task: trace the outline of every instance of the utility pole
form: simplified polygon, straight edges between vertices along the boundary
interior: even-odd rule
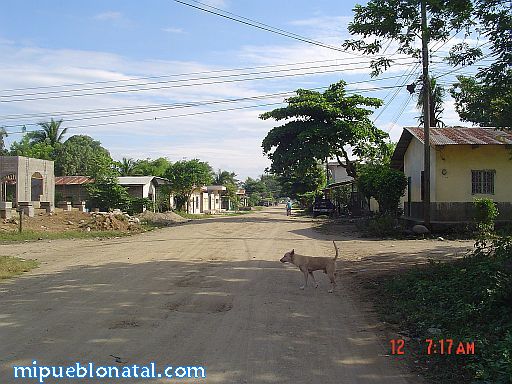
[[[423,182],[424,196],[423,203],[424,225],[430,229],[430,147],[430,91],[428,46],[429,36],[427,20],[426,4],[426,0],[421,0],[421,11],[422,33],[422,53],[423,75],[423,92],[424,98],[423,109],[424,131],[424,178]]]

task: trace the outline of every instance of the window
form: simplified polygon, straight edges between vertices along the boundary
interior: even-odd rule
[[[494,194],[494,188],[495,170],[472,170],[472,194]]]

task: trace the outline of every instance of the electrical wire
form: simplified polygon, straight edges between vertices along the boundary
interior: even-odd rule
[[[42,89],[68,88],[73,87],[81,87],[90,85],[105,84],[141,81],[146,80],[180,77],[186,77],[200,75],[206,75],[219,73],[232,72],[251,71],[263,69],[276,68],[291,66],[301,66],[311,64],[334,62],[336,63],[330,65],[349,66],[364,64],[368,64],[370,63],[359,60],[348,63],[346,59],[334,58],[336,59],[316,60],[301,62],[269,65],[248,67],[212,70],[208,71],[201,71],[153,76],[138,77],[125,79],[113,80],[106,80],[87,82],[63,84],[59,85],[37,86],[31,87],[15,88],[0,90],[0,93]],[[305,69],[301,67],[302,68],[284,68],[283,70],[295,70]],[[403,58],[398,58],[395,60],[405,60],[410,58],[405,57]],[[317,68],[322,66],[317,66],[315,67],[306,67],[309,68]],[[342,59],[344,63],[339,63]],[[234,76],[240,74],[232,74]]]
[[[233,21],[269,32],[286,37],[309,44],[336,51],[341,52],[360,57],[369,57],[364,55],[354,53],[338,47],[334,46],[300,35],[278,28],[272,26],[267,24],[232,13],[210,5],[205,4],[195,0],[192,0],[196,5],[180,0],[173,0],[176,2],[189,7],[205,12]]]
[[[136,122],[157,120],[177,117],[190,116],[216,112],[229,111],[241,109],[265,106],[282,104],[282,101],[278,103],[270,103],[253,106],[248,106],[224,109],[215,111],[210,111],[196,112],[188,114],[184,114],[168,116],[161,116],[148,118],[136,119],[118,122],[109,122],[93,124],[83,125],[76,127],[67,127],[70,128],[85,128],[101,126],[113,124],[131,123]],[[384,86],[380,87],[367,88],[353,89],[346,89],[347,95],[364,92],[370,92],[388,89],[395,87],[396,86]],[[86,118],[68,119],[67,122],[71,121],[75,121],[113,117],[128,115],[129,113],[124,114],[119,114],[99,116],[92,118]],[[173,109],[203,106],[206,104],[198,103],[194,105],[177,106]],[[21,124],[6,126],[3,127],[23,127],[33,125],[37,125],[37,123],[33,124]],[[8,135],[13,134],[30,132],[26,130],[14,131],[7,132]],[[212,103],[236,101],[240,100],[222,100],[212,102]],[[256,98],[244,98],[247,99],[257,99]],[[144,113],[152,112],[154,111],[149,111]],[[133,112],[132,114],[141,112]],[[287,94],[292,94],[292,91]]]
[[[64,94],[52,91],[48,93],[42,93],[41,96],[29,97],[23,97],[23,95],[0,96],[0,102],[3,103],[38,100],[57,99],[69,97],[98,96],[96,95],[114,94],[145,91],[152,90],[157,90],[195,86],[231,83],[236,82],[261,80],[288,77],[318,75],[339,72],[339,68],[330,70],[303,72],[295,74],[271,74],[279,71],[254,73],[253,75],[269,73],[268,76],[259,76],[247,78],[238,78],[214,81],[195,83],[184,83],[182,82],[198,81],[208,79],[204,78],[188,79],[168,81],[164,83],[169,85],[164,85],[144,87],[136,89],[118,89],[93,92],[84,92],[76,94]],[[239,75],[228,75],[209,77],[209,79],[213,79],[240,76],[251,76],[251,74],[243,74]],[[345,70],[348,71],[366,69],[366,67],[355,68],[353,67]],[[4,99],[8,97],[19,97],[12,99]],[[72,92],[81,92],[79,89]]]

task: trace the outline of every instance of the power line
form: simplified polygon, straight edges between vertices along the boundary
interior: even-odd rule
[[[157,81],[151,82],[120,85],[116,85],[96,87],[86,87],[79,89],[68,89],[56,91],[45,91],[37,92],[19,93],[4,95],[0,95],[0,98],[29,96],[44,95],[48,95],[64,93],[78,92],[100,90],[114,89],[130,87],[136,87],[150,85],[155,85],[173,83],[177,83],[187,81],[191,81],[211,79],[227,78],[241,76],[247,76],[261,74],[266,74],[286,72],[335,67],[353,66],[356,63],[338,63],[334,64],[330,64],[304,67],[291,68],[287,68],[279,70],[274,70],[240,73],[228,74],[213,76],[189,78],[163,81]],[[352,67],[348,70],[353,70],[366,69],[366,67]]]
[[[108,122],[66,127],[69,128],[83,128],[130,123],[136,122],[149,121],[179,117],[199,115],[210,113],[228,111],[265,106],[282,104],[283,102],[277,103],[270,103],[253,106],[248,106],[231,108],[212,111],[193,112],[192,113],[168,116],[162,116],[147,118],[135,119],[117,122]],[[396,86],[383,86],[381,87],[355,89],[345,89],[348,95],[356,93],[376,91],[393,88]],[[147,111],[145,112],[137,112],[108,115],[94,117],[91,119],[102,119],[110,117],[116,117],[131,114],[155,112],[153,111]],[[225,102],[263,98],[262,95],[258,97],[241,99],[235,100],[221,100],[208,103],[209,104]],[[207,105],[207,103],[198,103],[195,105],[180,105],[172,109],[194,107]],[[7,134],[16,134],[21,133],[32,132],[34,131],[21,130],[23,131],[15,131],[7,132]],[[37,125],[35,124],[20,124],[18,125],[3,126],[6,127],[17,127],[31,125]],[[86,120],[90,118],[79,118],[75,119],[69,119],[65,121],[77,121]],[[292,92],[288,92],[287,94],[292,94]],[[270,95],[274,97],[276,95]]]
[[[256,77],[248,78],[223,80],[188,84],[182,84],[164,85],[156,87],[150,87],[133,90],[116,90],[101,92],[86,92],[81,94],[61,95],[55,95],[35,97],[29,97],[7,100],[0,100],[3,103],[38,100],[57,99],[69,97],[75,97],[92,96],[108,94],[113,94],[151,90],[156,90],[187,87],[217,84],[224,84],[236,82],[247,81],[281,78],[286,77],[301,76],[325,74],[339,72],[338,68],[333,70],[321,71],[305,72],[298,74],[282,74]],[[378,81],[397,77],[395,76],[392,77],[361,81],[364,82]],[[351,70],[365,69],[363,68],[351,68]],[[360,83],[362,82],[354,82],[351,84]],[[191,81],[189,80],[180,80],[183,81]]]
[[[437,79],[453,73],[458,71],[469,66],[475,65],[475,64],[481,60],[491,56],[494,54],[490,53],[482,57],[482,59],[477,60],[473,63],[464,65],[460,67],[433,77],[435,79]]]
[[[389,101],[384,106],[379,112],[378,114],[373,121],[375,123],[384,112],[399,94],[401,88],[405,87],[404,86],[415,73],[415,72],[419,66],[419,63],[414,64],[416,65],[411,65],[408,71],[405,72],[402,76],[404,77],[402,82],[400,78],[397,82],[397,83],[401,81],[401,83],[399,87],[397,87],[393,94],[393,95]]]
[[[284,36],[299,41],[313,45],[360,57],[368,57],[363,55],[354,53],[338,47],[334,46],[300,35],[251,19],[220,9],[210,5],[205,4],[195,0],[192,0],[196,5],[180,0],[173,0],[176,2],[196,9],[205,12],[233,21],[256,28],[279,35]]]
[[[218,110],[197,112],[177,115],[167,116],[163,116],[150,118],[136,119],[120,121],[91,124],[72,126],[66,128],[71,129],[87,128],[110,125],[114,125],[131,123],[149,121],[154,121],[166,119],[199,115],[222,112],[230,111],[253,108],[258,108],[266,106],[279,105],[283,103],[281,102],[279,103],[270,103],[255,105],[222,109]],[[22,134],[30,132],[34,132],[38,130],[23,130],[21,131],[17,131],[7,132],[8,135],[17,134]]]
[[[118,83],[138,81],[167,78],[191,76],[207,74],[211,74],[229,72],[249,71],[262,69],[286,67],[289,66],[298,66],[312,64],[343,61],[343,63],[332,65],[346,66],[363,64],[366,62],[360,60],[352,62],[347,62],[347,59],[335,58],[336,59],[316,60],[301,62],[279,64],[247,67],[222,69],[205,71],[201,71],[163,75],[138,77],[115,80],[104,80],[88,82],[62,84],[60,85],[37,86],[31,87],[15,88],[0,90],[1,93],[6,92],[13,92],[29,90],[62,88],[77,87],[90,85],[103,84]],[[409,58],[398,58],[395,60],[403,60]]]

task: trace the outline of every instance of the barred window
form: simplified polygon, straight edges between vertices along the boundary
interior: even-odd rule
[[[494,194],[494,188],[495,170],[472,170],[472,194]]]

